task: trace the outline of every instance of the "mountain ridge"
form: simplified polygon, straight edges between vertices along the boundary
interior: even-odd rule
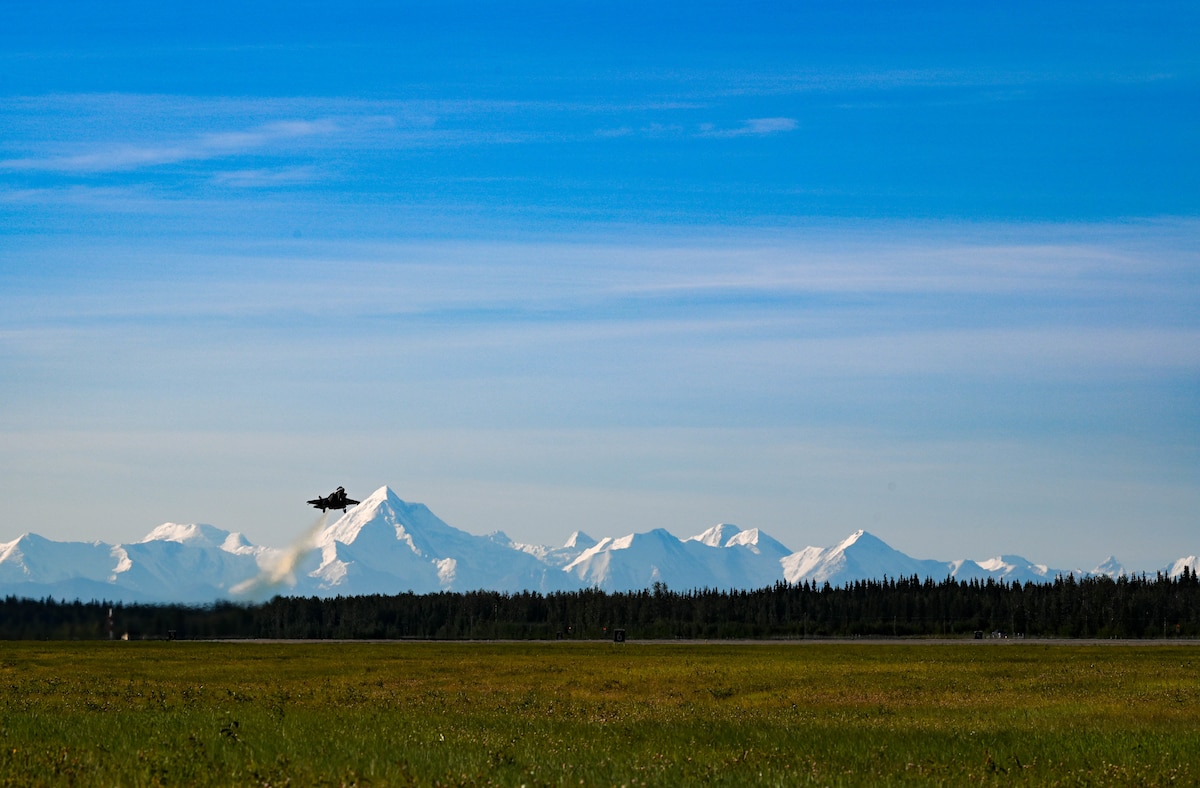
[[[662,583],[675,590],[710,588],[725,590],[761,588],[779,582],[842,585],[860,580],[906,577],[1043,583],[1060,576],[1118,575],[1129,574],[1112,555],[1091,570],[1057,569],[1009,553],[986,559],[945,561],[910,557],[862,528],[829,548],[809,546],[795,552],[761,530],[721,523],[685,539],[661,529],[595,539],[577,530],[559,547],[519,544],[500,531],[480,536],[452,527],[423,504],[405,501],[385,485],[332,522],[324,515],[300,541],[286,549],[257,546],[241,534],[205,524],[163,523],[138,542],[114,545],[103,542],[57,542],[28,532],[0,546],[0,593],[23,597],[102,598],[114,601],[209,603],[221,599],[252,601],[274,595],[322,596],[477,590],[554,592],[593,588],[609,591],[638,590]],[[1174,560],[1161,571],[1170,576],[1196,570],[1199,560],[1193,555]]]

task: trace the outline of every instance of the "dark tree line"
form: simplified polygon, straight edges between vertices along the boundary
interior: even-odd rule
[[[840,586],[780,583],[753,591],[696,590],[677,593],[660,584],[649,590],[615,593],[592,590],[552,593],[453,592],[324,598],[278,597],[259,605],[222,602],[209,606],[117,604],[7,598],[0,605],[0,639],[102,639],[110,637],[161,638],[171,633],[180,638],[387,639],[605,639],[623,628],[629,638],[783,638],[867,636],[964,636],[978,631],[1042,637],[1155,638],[1200,636],[1200,579],[1187,569],[1180,577],[1062,578],[1043,584],[996,581],[921,580],[917,577],[861,581]]]

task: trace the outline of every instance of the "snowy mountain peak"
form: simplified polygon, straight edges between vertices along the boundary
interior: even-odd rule
[[[611,550],[621,550],[628,549],[632,546],[637,535],[635,534],[631,534],[621,537],[604,539],[595,546],[598,548],[602,546],[606,549]]]
[[[642,536],[655,541],[673,546],[681,543],[680,539],[663,528],[654,528],[644,534],[633,534],[634,538]]]
[[[347,544],[355,543],[364,533],[370,532],[374,538],[386,539],[391,538],[406,541],[415,552],[422,552],[419,536],[422,532],[442,532],[450,528],[422,504],[411,504],[402,500],[388,486],[383,486],[372,493],[355,506],[349,509],[334,522],[325,529],[318,539],[318,543],[337,541]]]
[[[855,547],[860,550],[885,548],[891,550],[890,546],[874,535],[860,528],[854,532],[832,549],[836,551],[843,552]]]
[[[0,543],[0,561],[5,556],[11,553],[15,553],[20,551],[22,544],[28,543],[31,539],[49,541],[37,535],[27,532],[25,532],[12,541],[4,543]]]
[[[1092,570],[1091,574],[1098,575],[1104,575],[1115,579],[1116,578],[1128,574],[1126,570],[1120,562],[1115,556],[1110,555],[1094,569]]]
[[[580,558],[598,553],[632,549],[636,546],[644,547],[650,544],[660,544],[664,543],[673,544],[679,543],[679,539],[661,527],[642,533],[633,533],[620,537],[605,537],[581,554]]]
[[[201,547],[222,549],[228,552],[236,552],[253,546],[239,533],[234,533],[206,524],[180,524],[167,522],[157,527],[138,543],[143,544],[158,542],[173,542]]]
[[[794,583],[805,581],[836,584],[863,579],[889,577],[894,578],[916,576],[942,579],[954,572],[953,566],[946,562],[914,559],[895,549],[870,533],[860,529],[835,546],[825,549],[810,547],[781,559],[785,580]]]
[[[780,542],[758,528],[743,530],[731,537],[726,543],[726,547],[743,547],[754,553],[773,557],[778,559],[791,553],[789,549]]]
[[[313,541],[320,552],[315,568],[298,577],[295,589],[314,582],[321,593],[395,593],[405,591],[420,593],[451,589],[466,590],[481,588],[509,591],[532,590],[545,591],[564,590],[571,585],[558,566],[566,562],[564,557],[535,546],[517,544],[501,531],[483,537],[449,526],[423,504],[403,501],[389,487],[381,487],[320,532]]]
[[[1008,553],[982,561],[915,559],[862,529],[831,546],[792,551],[763,532],[723,522],[685,541],[660,528],[597,540],[577,530],[562,547],[516,544],[500,531],[482,537],[447,525],[423,504],[406,502],[385,485],[342,514],[323,514],[286,549],[255,547],[240,535],[210,525],[163,523],[139,542],[124,544],[58,542],[28,533],[0,546],[0,594],[170,602],[209,602],[222,598],[250,599],[277,593],[304,595],[426,593],[444,590],[555,591],[594,587],[612,591],[647,589],[660,582],[675,590],[703,588],[754,589],[780,582],[840,585],[865,580],[910,578],[965,581],[1048,582],[1061,575],[1121,575],[1126,570],[1111,556],[1090,572],[1054,569]],[[1194,555],[1179,559],[1162,571],[1173,577],[1196,570],[1200,560]]]
[[[792,551],[776,540],[758,529],[742,529],[738,526],[727,523],[722,523],[686,540],[711,547],[728,549],[741,548],[754,554],[777,560],[789,555]]]
[[[1014,579],[1019,577],[1030,578],[1044,578],[1051,579],[1058,574],[1062,574],[1062,570],[1051,570],[1047,565],[1034,563],[1018,555],[1006,554],[997,557],[977,562],[979,566],[992,575],[1005,578]]]
[[[858,529],[850,535],[839,544],[839,547],[845,548],[853,545],[867,537],[874,538],[863,529]]]
[[[403,503],[395,491],[389,485],[384,485],[371,493],[359,503],[360,506],[368,506],[377,505],[385,501],[390,500]]]
[[[700,534],[691,537],[686,541],[695,541],[713,547],[724,547],[743,530],[737,526],[727,523],[721,523],[710,528]]]
[[[565,548],[579,549],[581,550],[590,548],[596,544],[598,541],[582,531],[577,530],[572,533],[563,546]]]
[[[1166,574],[1172,578],[1176,578],[1182,575],[1184,568],[1188,568],[1193,575],[1200,569],[1200,557],[1193,555],[1179,559],[1167,568]]]

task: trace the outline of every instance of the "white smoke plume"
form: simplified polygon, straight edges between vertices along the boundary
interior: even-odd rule
[[[315,547],[317,538],[327,525],[328,512],[322,512],[315,522],[307,528],[300,538],[287,547],[277,559],[264,567],[258,575],[234,586],[230,590],[231,594],[241,596],[258,596],[261,592],[270,591],[282,585],[295,585],[294,571],[301,558]]]

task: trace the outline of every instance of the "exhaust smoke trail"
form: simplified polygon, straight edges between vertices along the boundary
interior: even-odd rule
[[[293,572],[302,557],[316,546],[316,538],[327,526],[328,512],[322,512],[314,523],[309,526],[298,540],[284,550],[282,554],[267,566],[257,575],[232,587],[230,593],[236,595],[249,595],[272,589],[293,579]]]

